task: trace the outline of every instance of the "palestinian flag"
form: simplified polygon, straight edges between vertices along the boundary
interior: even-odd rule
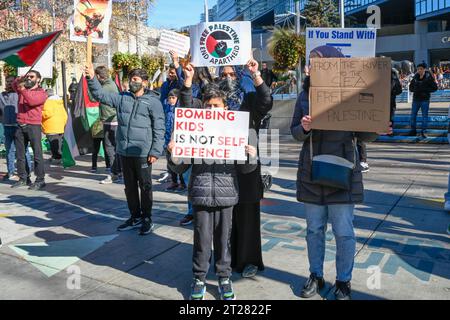
[[[53,42],[58,38],[62,31],[54,32],[22,38],[16,38],[0,42],[0,59],[13,66],[20,67],[33,66],[46,51]]]
[[[75,137],[74,131],[73,129],[71,112],[68,112],[68,118],[65,129],[64,134],[62,150],[62,163],[64,168],[72,167],[76,164],[75,157],[80,156],[79,151]]]
[[[207,51],[215,58],[223,58],[227,56],[232,52],[233,44],[233,40],[231,36],[227,33],[223,31],[215,31],[210,34],[207,39],[206,42]]]

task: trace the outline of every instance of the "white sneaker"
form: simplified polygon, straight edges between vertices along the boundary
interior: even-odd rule
[[[368,163],[364,162],[360,162],[360,166],[362,167],[361,173],[362,172],[364,173],[369,171],[369,167]]]
[[[162,183],[166,182],[167,178],[168,179],[170,175],[168,172],[164,172],[166,173],[163,173],[162,177],[157,180],[157,181]]]
[[[108,175],[107,178],[103,179],[105,180],[100,181],[100,184],[112,184],[113,182],[112,176],[110,175]]]
[[[450,212],[450,199],[449,201],[445,201],[444,208],[444,210]]]

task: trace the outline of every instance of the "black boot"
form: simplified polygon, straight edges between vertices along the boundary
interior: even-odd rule
[[[351,300],[351,285],[350,281],[346,282],[338,281],[336,281],[335,287],[335,292],[334,292],[336,301],[337,300]]]
[[[31,186],[31,183],[32,184],[30,179],[25,180],[21,179],[20,180],[16,182],[12,185],[11,184],[11,188],[17,188],[22,187]]]
[[[43,181],[38,181],[40,182],[36,182],[32,184],[29,188],[29,190],[33,190],[38,191],[43,189],[44,187],[45,189],[46,183]]]
[[[301,298],[310,298],[317,294],[324,288],[325,284],[323,277],[317,277],[315,273],[311,274],[309,278],[305,284],[300,294]]]

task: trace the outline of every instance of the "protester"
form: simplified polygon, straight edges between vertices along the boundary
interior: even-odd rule
[[[130,92],[114,93],[104,90],[95,75],[92,65],[85,66],[85,74],[88,80],[89,89],[95,99],[102,103],[112,106],[117,110],[117,120],[119,124],[117,132],[117,152],[120,156],[124,171],[125,192],[131,216],[126,222],[118,227],[119,232],[140,227],[140,235],[147,235],[153,230],[152,215],[153,196],[152,191],[152,166],[162,154],[164,142],[165,124],[164,112],[161,104],[152,93],[145,94],[145,89],[148,85],[148,73],[142,69],[134,69],[128,74]]]
[[[48,161],[52,164],[58,165],[62,163],[62,145],[65,127],[68,117],[63,101],[58,95],[55,95],[53,89],[47,89],[48,98],[44,105],[42,115],[42,132],[46,135],[49,142],[52,156]]]
[[[422,119],[421,138],[427,138],[425,134],[428,126],[428,114],[430,102],[431,93],[437,91],[437,85],[433,77],[430,72],[426,70],[428,66],[424,63],[422,63],[417,66],[417,72],[414,76],[409,86],[409,90],[414,93],[413,98],[411,118],[411,130],[410,135],[415,136],[417,135],[416,125],[417,115],[420,109],[422,113]]]
[[[233,206],[237,204],[239,196],[237,177],[237,172],[249,173],[256,169],[256,147],[246,146],[246,153],[254,160],[244,164],[232,164],[221,161],[215,161],[213,165],[202,161],[197,161],[193,164],[185,163],[179,163],[177,159],[171,158],[170,165],[175,172],[181,173],[192,167],[191,179],[188,191],[189,199],[193,205],[194,215],[194,231],[193,266],[194,280],[192,285],[191,300],[203,300],[206,289],[205,282],[211,259],[212,242],[214,245],[215,272],[219,278],[219,290],[222,300],[232,300],[236,298],[230,278],[232,273],[231,264],[230,239],[232,224]],[[212,108],[227,109],[226,94],[214,86],[205,89],[203,97],[203,108]],[[181,104],[186,107],[193,107],[192,88],[192,80],[195,72],[193,65],[187,65],[185,84],[180,93]],[[175,144],[172,140],[167,150],[171,153]]]
[[[390,112],[390,120],[392,124],[392,126],[394,126],[394,122],[396,107],[396,97],[402,93],[402,86],[399,78],[398,71],[394,68],[392,68],[391,73],[391,91]],[[389,135],[393,136],[393,133]]]
[[[166,123],[165,140],[164,148],[166,150],[169,143],[170,142],[173,129],[175,114],[175,108],[177,104],[178,100],[179,91],[178,89],[174,89],[169,92],[168,97],[163,106],[165,114]],[[165,191],[183,191],[187,188],[182,174],[178,175],[178,174],[174,172],[168,167],[168,171],[171,177],[171,185]],[[180,183],[177,183],[179,179]]]
[[[346,300],[351,298],[351,280],[354,261],[356,242],[353,225],[354,211],[355,204],[363,201],[363,187],[361,170],[359,166],[354,166],[350,191],[331,187],[328,187],[313,183],[311,178],[312,166],[310,148],[312,148],[314,155],[325,154],[343,157],[353,163],[357,162],[354,141],[354,137],[361,141],[374,141],[378,134],[371,133],[319,130],[311,130],[311,124],[314,120],[309,115],[309,93],[310,81],[309,76],[304,80],[303,89],[297,100],[291,126],[291,132],[294,138],[300,141],[304,141],[300,155],[297,179],[297,200],[304,203],[307,226],[307,239],[308,257],[311,275],[301,291],[302,298],[309,298],[318,293],[324,287],[323,268],[325,252],[325,235],[328,218],[331,222],[336,242],[336,267],[337,275],[334,296],[339,300]],[[341,52],[333,47],[321,46],[311,52],[310,57],[330,58],[335,57],[344,57]]]
[[[103,184],[108,184],[120,181],[122,173],[120,157],[117,154],[116,138],[118,127],[117,116],[117,112],[115,108],[108,104],[101,101],[99,106],[100,116],[100,120],[103,124],[103,137],[104,135],[103,143],[107,159],[109,160],[111,167],[110,167],[112,173],[99,183]],[[114,94],[118,94],[119,92],[117,86],[110,76],[108,68],[105,66],[98,66],[95,70],[95,74],[101,85],[104,91]]]
[[[167,79],[163,84],[161,88],[160,95],[160,100],[163,105],[168,96],[169,92],[174,89],[181,89],[184,81],[183,76],[183,72],[182,68],[179,63],[178,54],[174,51],[170,51],[170,55],[172,59],[173,63],[169,67]]]
[[[98,157],[100,150],[102,142],[104,139],[103,123],[99,120],[101,119],[99,117],[93,124],[91,128],[91,133],[93,141],[93,150],[91,160],[91,173],[97,173],[97,168]],[[107,171],[110,171],[110,162],[108,157],[105,153],[105,157],[106,167]]]
[[[39,71],[31,70],[23,77],[18,79],[13,83],[13,87],[18,95],[18,110],[17,119],[18,127],[15,133],[14,141],[16,149],[17,165],[19,180],[11,186],[14,188],[29,186],[29,190],[42,190],[45,186],[45,176],[41,138],[42,110],[47,97],[46,92],[40,87],[41,77]],[[34,159],[34,172],[36,176],[36,181],[32,183],[30,177],[30,173],[27,169],[25,155],[29,142],[33,151]]]
[[[4,181],[11,180],[18,180],[19,178],[16,174],[16,168],[15,164],[16,158],[16,150],[14,140],[15,133],[17,129],[18,96],[18,95],[13,88],[14,76],[8,76],[5,80],[5,91],[0,94],[0,114],[2,119],[2,123],[4,127],[4,142],[6,151],[7,173],[3,179]],[[29,151],[27,145],[26,152],[26,171],[29,172],[32,167]]]
[[[71,83],[68,88],[69,96],[69,102],[71,106],[74,104],[77,90],[78,86],[78,82],[75,77],[72,77]]]
[[[231,241],[232,255],[232,267],[245,277],[252,277],[260,270],[264,269],[261,246],[260,219],[260,202],[263,197],[263,184],[261,176],[261,167],[259,163],[255,171],[246,174],[238,172],[239,194],[239,203],[233,208],[233,224]],[[269,89],[264,82],[258,69],[258,61],[251,59],[244,70],[235,67],[225,66],[220,71],[221,80],[220,87],[227,93],[227,104],[230,109],[249,112],[250,124],[250,134],[257,135],[262,120],[272,108],[273,102]]]
[[[268,69],[266,61],[262,63],[261,77],[263,78],[264,82],[267,86],[267,87],[272,88],[272,85],[277,81],[277,77],[276,76],[271,69]]]

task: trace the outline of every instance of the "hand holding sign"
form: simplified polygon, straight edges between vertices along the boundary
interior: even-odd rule
[[[310,116],[304,116],[301,120],[301,124],[305,132],[309,132],[311,129],[312,120]]]
[[[173,62],[174,65],[177,69],[179,66],[179,57],[177,52],[173,50],[170,50],[169,53]]]
[[[92,63],[87,63],[85,66],[84,71],[85,72],[83,72],[86,78],[88,78],[93,79],[95,75],[94,69]]]

